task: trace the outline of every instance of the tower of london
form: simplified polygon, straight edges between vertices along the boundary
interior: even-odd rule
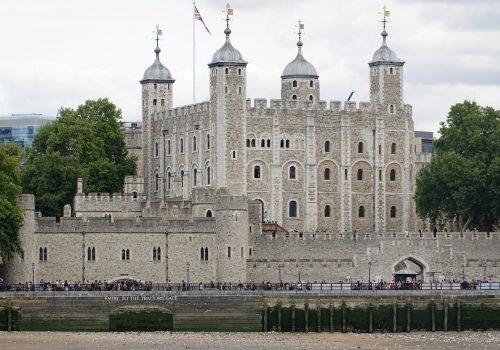
[[[498,233],[452,232],[438,236],[426,230],[416,216],[413,199],[416,177],[412,107],[404,102],[404,63],[389,46],[385,27],[381,34],[381,44],[369,60],[366,73],[369,77],[370,102],[326,102],[321,95],[320,73],[306,58],[307,50],[299,33],[296,57],[282,69],[280,99],[249,99],[247,95],[247,62],[231,42],[231,30],[228,24],[224,31],[225,41],[208,63],[209,101],[175,108],[175,75],[161,63],[159,45],[154,49],[155,59],[140,81],[142,92],[142,177],[126,177],[123,194],[85,193],[85,185],[79,180],[73,206],[67,204],[63,218],[43,218],[35,212],[33,196],[24,195],[25,224],[21,236],[25,252],[25,258],[14,257],[3,267],[7,281],[31,280],[31,263],[36,264],[36,279],[101,280],[129,279],[179,282],[186,279],[186,269],[193,282],[223,281],[276,280],[278,269],[285,280],[342,281],[365,278],[367,266],[371,265],[374,278],[389,280],[399,268],[414,268],[422,280],[458,278],[463,265],[469,276],[482,274],[483,260],[489,264],[491,276],[498,278],[500,272],[497,267]]]

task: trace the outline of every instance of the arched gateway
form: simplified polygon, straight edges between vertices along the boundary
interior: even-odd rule
[[[402,273],[406,270],[410,271],[415,273],[408,273],[408,277],[414,278],[418,281],[419,280],[424,281],[426,271],[428,270],[427,264],[424,263],[420,260],[410,256],[400,260],[393,265],[393,274],[398,272]]]

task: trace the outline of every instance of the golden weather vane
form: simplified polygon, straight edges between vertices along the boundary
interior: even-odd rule
[[[163,33],[162,28],[161,30],[159,25],[156,25],[155,29],[156,30],[152,32],[156,35],[156,38],[153,40],[156,40],[157,44],[157,46],[158,46],[160,38],[160,37]]]
[[[386,6],[385,4],[383,7],[383,11],[382,13],[378,12],[383,15],[383,20],[381,21],[383,24],[383,28],[385,32],[386,26],[387,21],[388,23],[387,17],[391,16],[390,15],[390,12]]]
[[[298,32],[295,34],[298,34],[299,38],[299,41],[301,41],[301,36],[303,35],[304,25],[303,21],[300,18],[297,25],[294,25],[298,28]]]

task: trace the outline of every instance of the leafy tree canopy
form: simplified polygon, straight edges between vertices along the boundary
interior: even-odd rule
[[[19,166],[22,156],[22,150],[18,145],[12,144],[0,144],[0,256],[3,260],[7,260],[10,253],[17,253],[22,254],[21,243],[19,237],[19,232],[23,222],[23,213],[18,201],[18,197],[21,193],[21,180]]]
[[[423,168],[417,178],[417,184],[415,196],[417,213],[422,217],[430,218],[433,223],[456,219],[463,223],[462,231],[471,225],[481,230],[489,231],[500,222],[500,112],[490,107],[482,107],[473,102],[465,101],[451,107],[446,121],[441,123],[440,133],[441,137],[434,142],[436,153],[430,164]]]
[[[78,177],[84,178],[86,192],[122,192],[124,176],[135,174],[135,158],[129,157],[127,153],[121,119],[121,111],[107,99],[97,100],[89,100],[75,110],[70,108],[61,108],[55,121],[43,126],[35,136],[32,147],[23,171],[23,181],[24,191],[35,194],[36,207],[43,215],[52,216],[61,216],[63,205],[71,203],[76,192],[76,182]]]

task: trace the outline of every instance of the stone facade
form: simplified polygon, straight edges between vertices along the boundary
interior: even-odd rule
[[[458,279],[463,271],[468,279],[484,277],[496,279],[500,278],[500,266],[496,254],[500,245],[499,233],[429,233],[425,224],[416,217],[413,199],[416,171],[428,160],[416,155],[411,107],[403,101],[403,64],[386,45],[387,33],[383,32],[383,44],[369,64],[370,102],[321,101],[319,77],[314,68],[302,55],[302,41],[296,59],[286,67],[282,79],[281,100],[246,99],[246,62],[229,41],[230,29],[226,28],[226,43],[215,54],[209,66],[210,82],[210,101],[173,109],[174,78],[159,60],[160,48],[156,49],[156,60],[142,78],[142,137],[126,135],[129,150],[142,150],[143,177],[126,177],[123,194],[85,194],[84,184],[79,181],[72,209],[65,206],[65,218],[41,218],[34,212],[34,198],[24,195],[21,200],[25,210],[25,223],[21,236],[25,252],[24,259],[14,257],[3,267],[8,282],[29,281],[34,268],[36,280],[111,280],[126,278],[155,281],[226,282],[276,280],[278,269],[283,269],[285,280],[333,281],[366,280],[368,261],[371,265],[374,278],[390,280],[394,272],[402,268],[416,269],[421,279]]]

